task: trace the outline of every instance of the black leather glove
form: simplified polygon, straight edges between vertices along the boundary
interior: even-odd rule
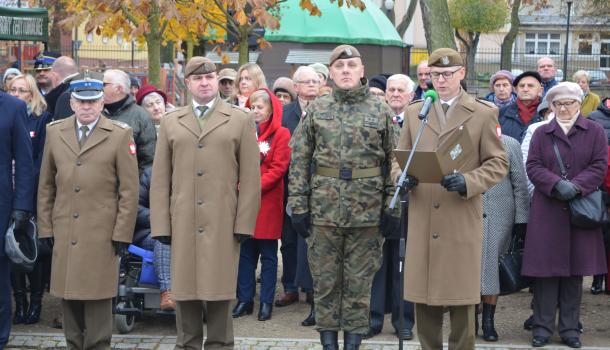
[[[400,217],[391,214],[393,213],[389,210],[385,210],[381,217],[380,226],[380,232],[384,238],[392,237],[400,237]]]
[[[402,187],[401,192],[404,193],[409,191],[418,185],[419,181],[416,177],[409,175],[408,174],[405,178],[405,180]]]
[[[234,233],[235,237],[238,241],[240,244],[244,242],[252,237],[251,235],[242,234],[240,233]]]
[[[444,176],[441,181],[441,185],[448,191],[453,192],[458,192],[460,195],[465,196],[467,191],[466,186],[466,182],[464,176],[460,173],[455,173],[448,175]]]
[[[300,214],[293,214],[291,218],[292,225],[295,230],[302,238],[306,238],[310,236],[310,227],[311,223],[310,212]]]
[[[26,230],[27,230],[28,220],[30,219],[31,215],[28,211],[20,210],[13,210],[11,216],[15,223],[14,233],[17,235],[20,234]]]
[[[52,237],[47,237],[45,238],[39,238],[37,243],[38,245],[39,254],[44,255],[52,255],[53,248],[54,242],[54,238]]]
[[[564,201],[568,201],[574,198],[578,195],[579,191],[578,187],[574,184],[569,181],[565,180],[559,180],[555,185],[551,193],[553,197],[559,200]]]
[[[116,241],[112,241],[112,244],[115,251],[115,255],[119,256],[120,257],[126,256],[128,253],[128,249],[129,243]]]
[[[167,245],[171,245],[171,236],[156,236],[152,238],[158,241],[163,244]]]

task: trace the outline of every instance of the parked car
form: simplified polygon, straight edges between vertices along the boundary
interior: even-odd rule
[[[590,79],[589,84],[591,86],[595,86],[606,85],[610,83],[610,80],[605,72],[600,70],[587,70]]]

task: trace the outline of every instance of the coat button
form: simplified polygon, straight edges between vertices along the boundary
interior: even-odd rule
[[[202,171],[201,169],[197,171],[197,176],[202,176],[203,174],[203,169]]]
[[[77,166],[81,166],[81,164],[82,164],[80,160],[77,160],[76,163]]]
[[[198,148],[200,149],[204,147],[204,145],[200,143],[199,145],[198,143]]]
[[[199,233],[203,233],[204,232],[204,228],[203,227],[199,227],[198,230]]]
[[[440,205],[438,202],[434,202],[433,205],[434,208],[437,209],[441,206]]]
[[[434,239],[438,239],[439,238],[439,234],[435,233],[432,235],[433,240]]]
[[[80,187],[79,186],[75,186],[74,188],[74,192],[78,192],[77,193],[80,191]]]
[[[73,213],[73,218],[77,219],[79,216],[79,214],[77,213]]]
[[[197,202],[198,205],[202,205],[203,204],[203,200],[199,199]]]
[[[485,218],[487,217],[487,214],[485,213],[483,213],[482,217]]]
[[[77,241],[76,240],[72,240],[71,243],[72,245],[76,245],[77,243]]]

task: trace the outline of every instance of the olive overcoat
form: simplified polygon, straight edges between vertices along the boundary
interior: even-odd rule
[[[246,112],[217,98],[212,109],[207,112],[205,124],[201,130],[191,104],[174,110],[163,117],[154,158],[150,193],[152,236],[171,236],[171,254],[172,294],[176,300],[235,300],[237,275],[240,246],[234,234],[253,234],[260,203],[260,159],[254,121]]]
[[[137,214],[139,185],[137,160],[131,128],[124,123],[113,121],[101,116],[81,150],[77,140],[75,116],[48,124],[38,191],[38,232],[40,238],[54,237],[50,293],[63,299],[86,300],[107,299],[116,296],[118,280],[118,260],[111,241],[131,243]]]
[[[462,91],[447,112],[447,121],[443,128],[438,115],[443,112],[438,100],[430,111],[427,124],[417,149],[421,151],[433,151],[459,127],[464,125],[470,134],[474,150],[461,172],[466,180],[467,193],[464,197],[456,192],[449,192],[438,183],[421,183],[410,191],[408,214],[409,218],[405,270],[405,300],[431,305],[471,305],[480,302],[480,278],[483,234],[481,194],[504,178],[508,170],[507,156],[498,135],[497,108],[486,101],[476,100]],[[422,101],[410,104],[406,110],[398,148],[405,150],[411,149],[420,125],[418,114],[422,107]],[[392,177],[396,179],[400,172],[395,163]]]

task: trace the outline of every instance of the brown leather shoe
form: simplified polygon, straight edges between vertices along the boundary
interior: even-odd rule
[[[284,293],[281,297],[281,298],[275,301],[275,306],[278,307],[282,307],[287,306],[299,301],[299,297],[298,293],[294,293],[288,292],[289,293]]]
[[[164,311],[171,311],[175,310],[176,306],[176,302],[172,299],[171,291],[167,290],[163,292],[162,292],[160,296],[161,300],[160,305],[160,309]]]

